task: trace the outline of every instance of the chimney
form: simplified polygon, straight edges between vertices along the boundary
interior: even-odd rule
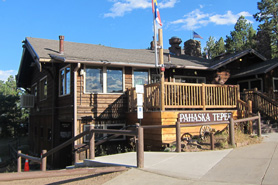
[[[201,42],[196,40],[191,39],[185,42],[184,43],[184,49],[185,55],[200,57],[201,57]]]
[[[62,56],[64,53],[64,36],[60,35],[59,38],[59,52]]]
[[[173,38],[169,39],[169,44],[172,46],[170,47],[169,48],[170,53],[172,53],[176,55],[176,56],[180,56],[181,54],[181,47],[179,45],[182,41],[180,38],[176,37],[171,37]]]

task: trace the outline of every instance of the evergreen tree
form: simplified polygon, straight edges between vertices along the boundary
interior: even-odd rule
[[[217,56],[225,53],[225,46],[224,39],[221,37],[215,44],[214,48],[213,49],[212,56],[213,58]]]
[[[7,80],[6,82],[0,81],[0,126],[1,130],[0,135],[1,137],[14,136],[19,136],[19,134],[27,134],[21,132],[28,127],[26,127],[27,124],[28,112],[26,109],[22,109],[20,106],[20,94],[22,94],[22,90],[17,90],[16,85],[16,83],[13,76],[10,76]]]
[[[236,23],[234,27],[235,31],[231,31],[230,36],[226,36],[226,41],[225,39],[226,45],[226,50],[229,52],[233,53],[244,50],[250,48],[255,48],[255,44],[256,42],[255,40],[256,32],[253,28],[252,24],[247,22],[247,21],[244,16],[240,16]]]
[[[205,46],[203,55],[206,57],[206,55],[208,59],[211,59],[213,56],[213,49],[215,45],[215,38],[211,36],[210,36],[208,41],[206,42],[206,46]]]
[[[278,57],[278,0],[261,0],[261,2],[258,2],[257,5],[259,12],[254,15],[254,18],[258,21],[263,23],[260,26],[261,31],[264,31],[264,33],[269,34],[271,41],[271,48],[272,58],[277,57]]]

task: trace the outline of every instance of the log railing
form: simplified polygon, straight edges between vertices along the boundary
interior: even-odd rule
[[[256,89],[252,90],[245,90],[242,95],[244,97],[242,97],[245,101],[250,100],[252,101],[252,105],[253,109],[257,110],[273,119],[274,120],[278,120],[278,103],[272,99],[262,93]]]
[[[144,161],[143,154],[143,130],[137,123],[136,128],[136,130],[126,130],[104,129],[94,129],[94,125],[90,125],[90,130],[87,130],[72,138],[52,149],[47,152],[46,150],[43,150],[40,159],[39,157],[35,157],[24,154],[19,150],[17,153],[17,171],[21,173],[21,162],[22,158],[27,159],[40,164],[42,165],[41,169],[42,171],[46,171],[47,159],[48,156],[53,154],[57,152],[67,146],[74,143],[74,142],[82,137],[87,135],[90,134],[89,151],[90,159],[94,159],[95,157],[95,133],[102,133],[119,135],[132,136],[136,137],[137,143],[136,148],[137,146],[137,167],[139,168],[143,168],[143,159]]]
[[[192,109],[192,108],[205,110],[209,108],[236,108],[238,104],[239,94],[239,85],[222,85],[204,84],[184,83],[180,83],[164,82],[164,92],[162,95],[164,99],[164,105],[160,105],[160,83],[145,85],[144,92],[144,105],[145,111],[150,111],[159,109],[163,110],[180,109]],[[129,99],[129,112],[132,112],[136,110],[136,93],[134,87],[128,91]]]

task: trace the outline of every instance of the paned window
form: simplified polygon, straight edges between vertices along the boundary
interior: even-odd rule
[[[60,88],[59,93],[62,97],[62,95],[66,95],[70,94],[70,86],[71,88],[70,82],[71,78],[70,71],[70,67],[68,67],[70,66],[66,67],[60,70],[59,79],[60,77],[60,83],[59,88]]]
[[[43,77],[45,78],[41,79],[40,84],[40,100],[44,100],[47,99],[47,77]]]
[[[123,92],[123,73],[122,69],[112,68],[111,69],[107,69],[107,93],[119,93]]]
[[[86,70],[86,92],[93,93],[102,93],[103,91],[103,70],[104,69],[100,68],[87,67]]]
[[[145,85],[149,83],[149,72],[146,70],[134,70],[133,73],[133,86],[136,87],[136,85]]]
[[[124,80],[123,69],[121,68],[93,67],[86,67],[85,73],[86,72],[85,82],[86,92],[89,93],[122,93],[124,88]]]

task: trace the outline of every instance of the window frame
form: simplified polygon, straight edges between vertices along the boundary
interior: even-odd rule
[[[276,88],[275,89],[275,85],[274,81],[277,80],[278,82],[278,77],[274,77],[272,78],[273,86],[273,92],[278,92],[278,87]]]
[[[37,83],[34,83],[31,87],[31,92],[36,98],[38,95],[38,88]]]
[[[59,70],[59,94],[58,92],[59,96],[60,97],[66,96],[71,94],[71,77],[72,79],[71,71],[71,67],[72,66],[68,65],[64,67]],[[67,68],[69,68],[69,91],[67,94],[67,86],[66,71]],[[61,71],[64,71],[64,76],[63,93],[61,94],[62,83],[61,80]]]
[[[178,75],[174,75],[173,77],[174,83],[184,83],[184,82],[176,82],[176,78],[183,78],[194,79],[198,79],[196,80],[202,79],[204,82],[201,83],[206,83],[206,77],[192,76],[186,76]],[[197,82],[197,84],[202,84],[198,82]],[[189,83],[190,82],[186,82],[185,83]]]
[[[47,75],[45,76],[44,77],[40,79],[39,91],[40,101],[43,101],[47,99],[48,94],[47,90],[48,92],[48,88]],[[45,79],[46,85],[46,90],[45,87],[45,83],[42,88],[42,84]]]
[[[261,78],[252,78],[254,79],[249,79],[245,80],[237,81],[237,83],[239,86],[241,82],[242,83],[247,82],[248,84],[248,89],[251,89],[251,82],[254,81],[258,81],[258,79],[261,83],[260,82],[261,87],[262,88],[257,90],[263,92],[263,79]]]
[[[150,69],[142,68],[133,68],[132,71],[132,87],[135,87],[134,74],[135,71],[144,71],[148,72],[148,83],[149,85],[151,81]],[[148,84],[143,84],[143,85],[147,85]]]
[[[119,126],[123,128],[127,125],[123,123],[116,123],[114,124],[92,124],[94,125],[94,129],[109,129],[109,127],[112,127]],[[111,141],[121,141],[126,140],[126,136],[125,135],[121,135],[123,136],[120,136],[114,139],[111,139]],[[87,125],[83,125],[83,131],[89,130],[90,128],[90,124],[85,124]],[[89,135],[83,137],[83,143],[88,143],[89,141]],[[104,137],[106,137],[110,134],[104,133],[100,133],[98,134],[103,135],[99,138]]]
[[[84,68],[84,94],[122,94],[124,93],[125,85],[125,68],[120,66],[119,67],[115,66],[104,66],[90,65],[86,65]],[[86,84],[86,80],[87,76],[86,71],[87,68],[98,68],[102,70],[102,79],[101,83],[102,87],[102,92],[91,92],[87,91]],[[122,92],[115,92],[108,93],[107,90],[107,69],[121,69],[122,71]]]

